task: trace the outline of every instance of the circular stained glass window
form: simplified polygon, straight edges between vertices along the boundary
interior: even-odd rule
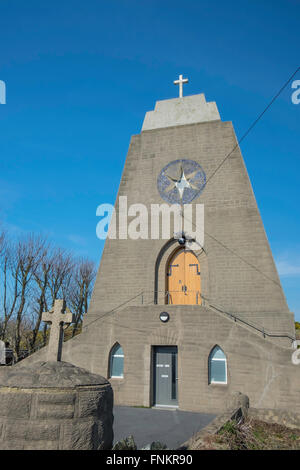
[[[192,160],[182,159],[171,162],[163,168],[158,177],[157,182],[157,188],[162,198],[169,203],[174,204],[186,204],[190,202],[200,195],[204,188],[206,183],[206,176],[204,171],[198,163]]]

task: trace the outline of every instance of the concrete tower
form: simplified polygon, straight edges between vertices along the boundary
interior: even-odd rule
[[[252,407],[299,408],[299,368],[291,363],[295,335],[293,314],[289,311],[232,123],[222,121],[215,102],[206,102],[204,94],[156,102],[155,110],[146,113],[141,133],[132,137],[116,201],[116,238],[106,240],[88,315],[85,319],[82,333],[65,345],[63,359],[109,378],[114,389],[116,403],[128,405],[161,406],[177,406],[183,410],[215,411],[224,409],[227,395],[236,390],[248,394]],[[204,206],[204,241],[191,251],[184,239],[190,236],[186,230],[180,245],[172,216],[169,237],[162,239],[161,234],[165,216],[159,218],[159,237],[153,228],[152,207],[174,201],[184,208],[188,202],[195,211],[198,204]],[[131,222],[135,225],[134,238],[126,236]],[[125,196],[128,210],[126,220],[124,206]],[[144,230],[137,223],[137,213]]]

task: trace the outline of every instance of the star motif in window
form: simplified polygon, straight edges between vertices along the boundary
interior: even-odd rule
[[[160,172],[157,179],[157,187],[162,199],[171,204],[187,204],[200,195],[204,188],[206,183],[206,175],[200,164],[192,160],[184,159],[178,159],[167,164]]]
[[[191,181],[194,177],[196,174],[198,170],[194,171],[193,172],[186,175],[185,176],[184,170],[182,164],[180,166],[180,175],[178,179],[175,178],[166,174],[166,177],[170,180],[170,184],[168,188],[167,187],[166,192],[169,192],[174,189],[175,186],[177,190],[178,190],[181,201],[182,200],[185,187],[186,188],[191,188],[196,190],[200,189],[199,188],[191,183]]]

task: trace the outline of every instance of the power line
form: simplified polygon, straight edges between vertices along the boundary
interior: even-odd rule
[[[221,242],[212,235],[205,231],[204,233],[225,249],[229,251],[229,252],[237,257],[250,267],[254,269],[266,278],[274,283],[278,286],[281,287],[281,283],[272,278],[262,271],[257,267],[248,261],[240,255]],[[191,223],[196,228],[196,224],[191,220],[186,217],[183,212],[181,214],[182,218],[186,220]]]
[[[204,305],[205,308],[210,308],[228,316],[235,322],[239,322],[245,325],[250,328],[262,333],[264,338],[268,336],[269,337],[284,337],[289,339],[293,341],[296,339],[289,334],[285,332],[281,333],[273,333],[269,331],[264,329],[264,327],[260,327],[251,323],[246,321],[240,317],[235,314],[236,313],[229,312],[219,307],[212,305],[209,302],[208,305]],[[129,326],[126,324],[120,322],[120,319],[115,319],[117,318],[113,317],[107,320],[109,325],[115,324],[116,320],[119,328],[126,330],[134,331],[140,333],[145,334],[145,330],[137,327],[138,326]],[[189,345],[199,346],[199,343],[195,343],[190,341],[184,344]],[[107,314],[103,314],[99,319],[104,317]],[[203,299],[208,300],[204,296]],[[164,306],[167,308],[169,305]]]
[[[238,141],[236,145],[234,147],[230,152],[217,167],[214,171],[209,177],[206,182],[206,185],[214,176],[220,168],[236,149],[247,136],[259,121],[266,112],[280,95],[300,69],[300,67],[299,66],[296,70],[289,78],[279,90],[271,100],[269,103],[259,115],[253,122],[247,130]]]
[[[247,136],[275,101],[280,95],[300,69],[300,66],[296,70],[288,79],[274,96],[269,103],[264,109],[258,116],[242,136],[234,147],[226,156],[209,177],[206,182],[206,186],[209,181],[210,181],[225,162]],[[238,257],[247,264],[268,279],[281,287],[279,282],[271,278],[254,265],[245,260],[245,259],[229,248],[221,242],[211,235],[206,232],[204,233],[213,239],[218,243],[224,248],[230,252]],[[183,214],[182,210],[182,217],[188,220]],[[195,226],[195,225],[192,221],[188,221],[191,223]]]
[[[239,254],[232,250],[217,239],[205,231],[206,236],[207,235],[221,246],[227,250],[232,254],[236,256],[240,259],[246,264],[250,266],[250,267],[254,269],[261,274],[266,278],[274,283],[280,287],[281,287],[281,284],[277,281],[273,279],[266,274],[254,265],[246,260],[241,256]]]
[[[99,320],[104,317],[113,313],[117,310],[121,308],[127,304],[131,301],[134,300],[143,294],[143,292],[141,292],[131,298],[128,299],[116,307],[111,310],[106,312],[102,315],[89,323],[88,324],[83,326],[82,329],[87,328],[91,325]]]

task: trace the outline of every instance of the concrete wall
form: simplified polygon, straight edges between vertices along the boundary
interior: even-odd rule
[[[256,322],[267,329],[294,334],[294,327],[276,269],[240,150],[237,147],[221,168],[209,182],[201,195],[193,203],[205,204],[205,232],[204,249],[206,256],[205,264],[206,289],[210,303],[230,312],[241,315],[245,318]],[[149,209],[152,203],[160,204],[164,202],[160,197],[156,185],[158,174],[165,165],[174,159],[185,158],[194,160],[202,166],[208,178],[237,143],[231,122],[215,121],[146,131],[132,138],[119,190],[118,196],[128,196],[128,205],[135,203],[144,203]],[[143,291],[151,300],[155,286],[155,268],[158,256],[168,240],[111,240],[107,238],[90,306],[90,314],[100,316]],[[165,282],[162,278],[157,286],[159,290],[165,290]]]
[[[82,334],[64,344],[63,359],[108,378],[110,350],[116,342],[120,343],[124,351],[124,379],[109,379],[114,390],[114,399],[116,404],[139,406],[152,406],[152,362],[151,347],[159,345],[178,345],[178,388],[179,408],[183,410],[211,412],[221,412],[225,410],[227,401],[232,393],[239,391],[249,396],[251,406],[257,408],[283,409],[300,412],[300,367],[291,363],[292,349],[275,344],[261,334],[234,321],[222,314],[201,306],[188,307],[188,312],[184,306],[164,306],[170,317],[169,323],[163,324],[158,316],[162,310],[161,306],[131,306],[100,319],[90,317],[90,326],[85,327]],[[222,348],[227,358],[228,372],[228,385],[208,384],[208,357],[211,349],[217,344]],[[18,364],[17,368],[35,359],[34,355]],[[36,355],[36,360],[42,360],[43,350]]]
[[[178,345],[178,387],[179,407],[184,410],[214,412],[224,410],[226,397],[233,392],[238,391],[249,395],[251,406],[267,408],[300,409],[300,366],[293,365],[291,361],[292,349],[280,347],[261,335],[208,308],[200,307],[168,306],[164,308],[170,315],[170,321],[164,325],[159,319],[159,314],[162,310],[161,306],[145,306],[143,307],[128,307],[117,313],[102,319],[98,328],[95,323],[85,333],[88,338],[91,357],[82,357],[77,348],[65,349],[65,357],[84,363],[89,362],[89,369],[107,377],[109,352],[115,342],[119,342],[124,350],[125,360],[124,379],[110,379],[115,392],[115,402],[120,404],[152,406],[151,361],[151,347],[157,345]],[[228,385],[208,385],[208,357],[211,350],[217,343],[226,354],[228,365]]]

